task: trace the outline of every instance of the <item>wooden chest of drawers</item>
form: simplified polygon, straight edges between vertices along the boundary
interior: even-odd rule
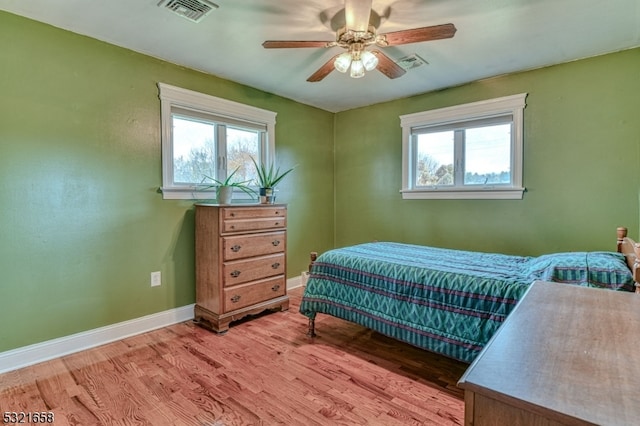
[[[286,206],[277,204],[259,205],[225,205],[197,204],[195,229],[196,291],[195,321],[201,325],[217,332],[227,332],[230,323],[247,315],[255,314],[267,309],[288,309],[289,301],[286,290]]]

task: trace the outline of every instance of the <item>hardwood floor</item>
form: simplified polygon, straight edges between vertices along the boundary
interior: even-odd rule
[[[351,323],[320,314],[315,323],[319,336],[312,340],[306,336],[307,320],[298,311],[301,289],[290,291],[291,303],[289,311],[270,313],[232,324],[228,334],[218,335],[187,322],[144,334],[19,370],[0,375],[0,416],[6,412],[53,412],[56,425],[209,425],[213,426],[248,425],[463,425],[463,392],[455,385],[468,365],[393,340]]]

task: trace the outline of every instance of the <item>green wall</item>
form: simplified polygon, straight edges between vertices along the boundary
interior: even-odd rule
[[[280,187],[278,201],[289,203],[288,272],[290,278],[307,268],[309,251],[329,249],[333,243],[333,114],[245,86],[170,64],[121,48],[0,11],[0,38],[3,42],[0,57],[0,243],[0,352],[194,303],[194,215],[193,202],[166,200],[157,191],[161,183],[160,106],[157,82],[167,83],[277,112],[276,140],[278,161],[284,166],[299,165]],[[150,288],[150,271],[162,271],[162,286]],[[327,186],[316,186],[314,182],[327,182]]]
[[[0,11],[0,172],[0,352],[194,303],[193,202],[164,200],[157,191],[161,183],[160,118],[157,81],[276,111],[277,160],[285,167],[297,164],[296,172],[281,185],[278,200],[289,204],[288,277],[294,277],[308,266],[308,252],[370,240],[393,240],[459,248],[527,254],[566,250],[609,250],[615,244],[615,226],[628,225],[632,236],[638,236],[640,172],[640,98],[640,49],[484,81],[409,98],[334,114]],[[401,200],[401,133],[398,115],[524,92],[529,93],[525,113],[525,144],[524,183],[528,190],[522,200]],[[161,269],[163,286],[150,288],[149,273]]]
[[[533,255],[556,251],[615,250],[616,226],[628,226],[631,236],[638,238],[639,220],[640,160],[640,48],[542,69],[489,79],[449,89],[339,113],[336,119],[335,204],[336,246],[374,240],[391,240],[454,248]],[[400,115],[509,95],[528,92],[524,121],[524,185],[527,189],[522,200],[401,200],[401,140]]]

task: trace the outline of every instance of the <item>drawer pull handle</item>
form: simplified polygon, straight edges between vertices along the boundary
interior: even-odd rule
[[[242,246],[236,245],[235,245],[231,247],[231,250],[236,253],[239,251],[240,251],[241,247]]]
[[[241,271],[237,270],[233,270],[230,274],[232,277],[236,278],[240,275]]]
[[[230,228],[231,229],[235,229],[235,225],[231,225]]]
[[[275,222],[275,226],[279,226],[280,224],[280,222]]]
[[[240,300],[241,296],[237,295],[234,295],[234,296],[230,298],[230,299],[232,303],[236,303]]]
[[[273,242],[272,240],[272,245],[274,246],[278,246],[280,243],[280,241],[278,240],[274,240]]]
[[[235,217],[235,213],[233,212],[231,212],[230,215],[231,217]]]
[[[278,269],[280,265],[279,261],[274,263],[270,266],[274,269]]]
[[[271,288],[274,292],[279,290],[280,286],[281,285],[277,284],[272,287]]]

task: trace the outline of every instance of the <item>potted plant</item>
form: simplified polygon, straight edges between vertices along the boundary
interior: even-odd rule
[[[291,168],[285,171],[282,171],[272,163],[268,166],[263,163],[258,164],[252,157],[252,160],[255,166],[257,174],[257,178],[256,180],[259,187],[260,202],[264,204],[271,204],[275,203],[275,186],[287,175],[295,168]]]
[[[230,204],[233,196],[233,192],[236,188],[253,197],[255,195],[255,191],[247,185],[251,181],[232,181],[232,179],[239,169],[237,168],[223,181],[221,181],[212,177],[205,175],[203,181],[207,179],[212,181],[212,184],[201,186],[202,191],[203,190],[214,188],[216,189],[216,199],[219,204]]]

